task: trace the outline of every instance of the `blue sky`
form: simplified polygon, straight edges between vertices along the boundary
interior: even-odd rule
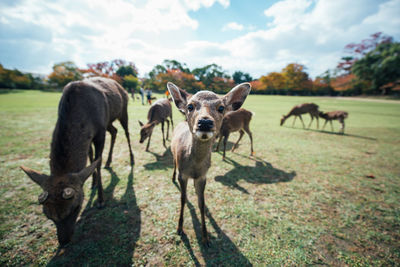
[[[343,55],[343,49],[346,44],[353,42],[359,42],[375,32],[381,31],[398,41],[400,37],[400,0],[276,0],[272,1],[206,0],[56,0],[49,1],[36,0],[1,0],[0,5],[0,63],[7,68],[17,68],[24,71],[49,74],[54,63],[69,60],[73,61],[80,67],[85,67],[87,63],[92,63],[120,58],[135,62],[141,77],[165,59],[175,59],[188,65],[191,69],[213,63],[220,65],[230,74],[237,70],[248,72],[255,78],[273,71],[279,71],[288,64],[293,62],[304,64],[313,78],[328,69],[333,69]]]

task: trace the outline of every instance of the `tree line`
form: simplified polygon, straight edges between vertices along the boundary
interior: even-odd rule
[[[171,81],[191,93],[205,89],[220,93],[226,93],[235,85],[244,82],[250,82],[253,88],[252,93],[259,94],[314,95],[349,95],[372,94],[390,94],[400,92],[400,43],[394,42],[392,38],[380,32],[374,34],[359,43],[352,43],[345,46],[344,53],[345,53],[335,69],[327,71],[313,79],[309,77],[306,66],[296,63],[290,63],[279,72],[272,72],[255,79],[248,74],[239,70],[230,75],[220,66],[212,64],[190,70],[185,63],[167,59],[157,65],[144,77],[139,78],[137,66],[132,62],[121,59],[87,64],[87,68],[81,69],[70,61],[55,64],[51,73],[45,77],[19,71],[5,69],[0,63],[0,88],[38,89],[61,88],[71,81],[80,80],[86,77],[97,76],[109,77],[119,82],[129,91],[136,91],[141,87],[150,89],[157,92],[164,92],[168,81]]]

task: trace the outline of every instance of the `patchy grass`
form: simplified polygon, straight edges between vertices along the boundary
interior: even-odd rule
[[[378,102],[332,98],[264,96],[250,96],[244,106],[256,113],[251,123],[256,156],[250,158],[249,138],[245,136],[235,153],[227,152],[227,161],[222,161],[221,153],[213,153],[213,164],[209,171],[206,192],[207,216],[206,221],[211,241],[211,248],[201,246],[200,218],[193,186],[189,185],[184,227],[186,234],[181,237],[176,234],[180,195],[177,185],[171,182],[172,170],[172,152],[162,147],[160,126],[155,129],[149,153],[144,152],[145,144],[140,145],[138,119],[145,120],[148,108],[137,101],[129,103],[130,128],[136,164],[133,169],[129,165],[129,156],[125,137],[119,124],[115,123],[119,130],[111,169],[102,171],[107,206],[99,211],[93,204],[98,197],[90,189],[90,181],[85,186],[85,203],[71,243],[66,249],[58,253],[55,226],[42,213],[36,199],[41,190],[18,167],[24,165],[49,173],[48,158],[52,131],[55,124],[59,94],[34,91],[21,91],[0,96],[0,265],[83,265],[87,266],[164,265],[209,265],[242,266],[287,265],[380,266],[399,265],[400,259],[400,104],[393,102]],[[294,105],[309,101],[317,103],[323,111],[342,109],[349,112],[345,135],[331,134],[329,124],[324,132],[316,130],[314,123],[309,131],[302,129],[299,120],[293,129],[291,118],[280,128],[278,119]],[[174,109],[175,125],[184,118]],[[238,137],[238,133],[231,135],[229,148]],[[104,158],[110,145],[108,134]],[[304,117],[307,126],[310,117]],[[334,122],[337,131],[340,126]]]

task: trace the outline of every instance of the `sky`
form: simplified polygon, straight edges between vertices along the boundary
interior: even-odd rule
[[[0,0],[0,64],[7,68],[42,74],[50,74],[53,64],[72,60],[78,67],[85,68],[86,64],[121,58],[135,63],[139,71],[139,76],[145,76],[156,64],[161,64],[164,59],[175,59],[192,69],[214,63],[219,64],[229,75],[238,70],[248,73],[256,78],[274,71],[281,71],[288,63],[297,63],[305,65],[311,77],[315,77],[330,69],[335,68],[341,57],[346,55],[343,48],[349,43],[357,43],[374,33],[380,32],[393,37],[396,41],[400,41],[400,0],[263,0],[148,0]]]

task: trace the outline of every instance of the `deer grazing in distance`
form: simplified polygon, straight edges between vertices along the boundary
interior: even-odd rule
[[[323,131],[328,121],[330,122],[331,126],[332,132],[334,131],[333,127],[332,120],[338,120],[341,125],[339,132],[340,131],[343,135],[345,126],[344,120],[348,117],[348,112],[344,111],[340,111],[322,112],[322,111],[318,113],[320,117],[325,119],[325,122],[322,128]]]
[[[224,137],[223,146],[224,144],[223,155],[223,159],[225,159],[226,144],[230,133],[238,131],[240,135],[237,141],[233,147],[232,152],[236,149],[238,144],[245,132],[248,134],[251,142],[251,155],[255,154],[254,153],[253,148],[253,143],[252,134],[250,130],[249,126],[253,113],[243,108],[237,109],[239,110],[229,112],[224,116],[220,132],[219,140],[215,151],[219,151],[219,146],[222,139]]]
[[[198,201],[198,205],[201,213],[202,235],[202,241],[204,245],[208,246],[209,244],[205,221],[205,205],[204,192],[206,184],[206,175],[211,164],[211,152],[217,133],[219,133],[225,112],[239,109],[242,105],[250,91],[251,87],[249,83],[243,83],[238,85],[225,95],[221,97],[210,91],[200,91],[193,95],[188,94],[169,81],[167,87],[173,99],[176,106],[181,112],[185,114],[186,120],[180,123],[175,129],[171,143],[171,150],[173,155],[174,167],[174,171],[172,179],[175,183],[176,171],[178,169],[178,180],[180,185],[181,197],[181,204],[179,221],[178,226],[178,234],[183,234],[183,217],[186,198],[187,183],[189,178],[193,179]]]
[[[148,142],[146,147],[146,151],[149,151],[149,147],[152,134],[154,127],[159,123],[161,123],[163,142],[164,147],[166,148],[164,133],[164,122],[167,121],[167,133],[166,138],[168,141],[169,135],[169,127],[170,121],[169,123],[168,117],[170,117],[171,123],[173,128],[172,110],[171,105],[169,99],[160,99],[153,103],[148,112],[147,118],[148,122],[144,125],[140,120],[139,123],[141,127],[140,134],[140,143],[143,143],[148,137]]]
[[[317,121],[317,129],[319,128],[319,124],[318,117],[319,116],[318,105],[317,105],[313,103],[305,103],[296,106],[292,108],[288,114],[282,116],[280,123],[281,127],[284,124],[285,120],[291,116],[295,116],[293,122],[292,126],[293,128],[297,117],[299,117],[303,125],[303,129],[305,126],[302,118],[301,115],[306,113],[310,114],[311,118],[311,120],[308,126],[308,128],[310,127],[312,122],[314,118],[315,117]]]
[[[38,199],[43,208],[44,214],[56,224],[58,240],[61,247],[70,242],[74,231],[76,221],[83,204],[84,195],[83,186],[88,177],[93,174],[93,186],[97,186],[98,192],[98,203],[99,207],[105,206],[101,178],[101,168],[102,154],[105,142],[106,130],[111,133],[111,145],[106,166],[109,166],[112,160],[112,152],[116,136],[117,130],[112,124],[114,120],[118,119],[124,128],[129,148],[131,165],[135,164],[131,148],[128,127],[128,116],[127,112],[128,94],[116,81],[104,78],[92,78],[81,81],[71,82],[65,86],[58,108],[58,117],[52,137],[50,159],[50,175],[46,175],[21,165],[22,170],[36,183],[43,189]],[[92,164],[86,168],[88,156]],[[95,159],[93,159],[92,143],[95,149]]]

